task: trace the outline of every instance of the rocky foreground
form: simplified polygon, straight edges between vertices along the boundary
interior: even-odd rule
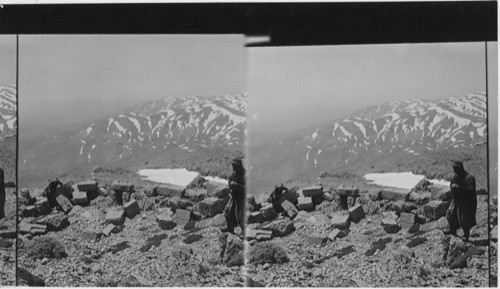
[[[250,219],[253,223],[248,226],[247,236],[256,236],[259,241],[250,241],[251,247],[263,242],[273,244],[286,252],[287,258],[280,261],[270,258],[261,261],[257,258],[247,264],[246,270],[249,277],[267,286],[373,287],[419,287],[423,286],[444,287],[464,287],[488,286],[488,244],[486,196],[478,196],[477,226],[472,229],[470,241],[465,242],[459,237],[443,235],[442,230],[448,226],[445,216],[452,194],[448,188],[426,185],[415,190],[383,189],[365,191],[341,186],[325,193],[322,187],[305,188],[296,192],[291,190],[280,197],[284,211],[279,216],[268,210],[273,207],[265,198],[251,206]],[[496,236],[492,245],[492,263],[496,263]],[[496,227],[496,214],[491,221]],[[496,213],[496,198],[492,208]],[[492,271],[496,280],[496,265]]]
[[[0,286],[15,286],[15,261],[16,256],[15,252],[16,248],[16,231],[15,227],[16,211],[16,194],[14,188],[6,188],[6,196],[5,211],[6,217],[0,221]]]
[[[484,190],[478,192],[477,226],[472,229],[470,241],[464,241],[459,237],[443,235],[442,230],[448,226],[445,216],[451,197],[450,189],[422,182],[413,190],[384,188],[365,190],[342,186],[325,191],[321,186],[284,190],[272,204],[268,195],[257,199],[249,197],[247,203],[248,224],[245,236],[238,231],[234,234],[222,234],[219,229],[225,222],[222,212],[229,200],[229,190],[225,184],[212,183],[199,178],[186,188],[166,185],[137,187],[127,183],[90,181],[76,184],[67,183],[48,199],[40,189],[22,190],[19,198],[20,220],[19,285],[55,286],[271,286],[371,287],[464,286],[488,286],[488,255],[487,202]],[[492,265],[497,263],[496,214],[492,214]],[[491,204],[492,212],[496,210],[496,197]],[[496,266],[492,271],[496,276]]]
[[[24,190],[20,199],[22,219],[19,224],[22,242],[19,257],[19,266],[24,273],[19,276],[19,285],[56,286],[234,286],[243,286],[242,272],[243,262],[242,255],[243,243],[240,237],[220,233],[219,227],[225,223],[222,212],[229,199],[227,186],[214,183],[203,183],[194,189],[166,186],[135,188],[131,184],[116,183],[99,185],[94,181],[75,184],[67,183],[58,192],[58,207],[48,208],[48,200],[41,195],[41,190]],[[35,243],[47,243],[48,249],[40,249]],[[47,237],[53,237],[62,244],[63,252],[57,243]],[[240,258],[232,256],[240,254]]]

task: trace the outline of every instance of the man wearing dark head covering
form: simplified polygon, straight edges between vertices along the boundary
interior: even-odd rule
[[[4,178],[4,173],[3,169],[0,168],[0,219],[3,219],[5,216],[5,206],[6,196]]]
[[[46,196],[48,200],[50,207],[57,207],[58,205],[56,198],[57,198],[57,189],[61,186],[63,186],[62,181],[61,183],[57,177],[55,180],[50,181],[49,185],[46,188],[44,192],[44,196]]]
[[[471,228],[476,225],[476,210],[477,206],[476,185],[475,178],[464,170],[463,162],[459,161],[455,161],[453,164],[453,169],[455,173],[450,185],[453,196],[453,200],[449,207],[446,215],[450,226],[450,229],[444,233],[456,235],[457,230],[461,227],[464,232],[464,239],[468,241],[470,230]]]
[[[245,170],[243,167],[242,160],[237,158],[232,160],[232,164],[233,172],[229,180],[229,186],[231,193],[231,199],[226,207],[224,214],[227,223],[226,227],[221,228],[221,231],[225,232],[229,232],[233,233],[235,227],[239,225],[244,233],[244,228],[245,222],[244,222],[246,197],[245,188]]]

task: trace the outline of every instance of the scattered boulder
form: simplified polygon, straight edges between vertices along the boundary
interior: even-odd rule
[[[492,241],[496,242],[498,239],[498,230],[496,225],[490,232],[490,237]]]
[[[381,222],[381,224],[385,232],[391,234],[399,232],[401,229],[401,228],[394,218],[389,218],[385,217]]]
[[[73,204],[75,205],[79,205],[83,206],[87,205],[89,201],[88,202],[87,193],[83,191],[81,191],[75,190],[73,193]]]
[[[113,224],[118,226],[123,224],[125,220],[125,212],[123,208],[112,208],[107,211],[106,218],[106,222]]]
[[[371,200],[373,201],[377,201],[382,200],[382,191],[377,189],[372,189],[368,191],[368,195]]]
[[[432,183],[427,180],[427,179],[423,179],[417,183],[412,189],[412,191],[427,191],[428,189],[432,184]]]
[[[294,207],[293,203],[287,200],[284,200],[281,204],[282,207],[288,216],[293,219],[294,218],[296,217],[299,212],[295,206]]]
[[[50,206],[47,198],[41,198],[41,199],[36,201],[35,204],[34,204],[39,213],[40,214],[44,215],[50,213],[52,209],[51,208]]]
[[[410,202],[414,202],[418,204],[423,204],[428,202],[432,197],[431,193],[426,191],[422,192],[416,192],[412,191],[409,195],[408,199]]]
[[[289,220],[283,219],[274,222],[265,227],[264,228],[264,229],[272,231],[272,235],[278,237],[286,236],[295,230],[295,227],[293,222]]]
[[[332,241],[334,241],[336,239],[341,237],[342,233],[342,231],[338,229],[333,229],[328,235],[328,239]]]
[[[272,239],[272,231],[270,230],[263,230],[251,229],[247,229],[246,234],[246,236],[247,240],[251,240],[255,239],[259,241],[263,241]]]
[[[198,189],[186,189],[184,194],[184,198],[186,198],[194,200],[201,200],[207,197],[208,195],[207,191],[204,189],[200,189],[196,188]]]
[[[445,216],[442,217],[436,221],[429,222],[422,225],[421,227],[422,231],[426,231],[424,232],[435,230],[442,230],[448,228],[449,228],[449,224]]]
[[[70,225],[68,216],[67,216],[62,213],[56,213],[47,216],[38,221],[41,224],[43,224],[47,226],[47,230],[50,231],[58,231]]]
[[[276,218],[276,212],[275,212],[272,204],[269,204],[264,207],[261,208],[260,211],[262,215],[265,220],[271,220],[275,218]]]
[[[46,233],[47,231],[47,226],[45,225],[29,223],[21,223],[18,229],[19,233],[24,234],[30,234],[34,236],[37,235],[41,235]]]
[[[291,189],[287,190],[282,192],[281,196],[279,198],[277,203],[280,204],[281,204],[286,200],[295,205],[298,204],[299,192],[298,194],[294,188]]]
[[[244,247],[243,243],[241,239],[231,234],[222,234],[219,238],[219,246],[220,250],[219,257],[219,261],[223,264],[230,266],[240,266],[244,265],[244,261],[243,254]]]
[[[103,230],[103,232],[102,232],[104,236],[108,237],[113,233],[117,233],[119,231],[118,227],[112,224],[108,224]]]
[[[437,200],[428,203],[423,206],[423,212],[426,219],[428,221],[438,220],[440,218],[446,215],[446,212],[449,206],[449,203]]]
[[[180,226],[184,227],[191,219],[191,211],[182,209],[177,209],[175,215],[175,220],[177,225]]]
[[[276,243],[272,242],[261,242],[263,243],[258,243],[251,247],[249,251],[249,259],[250,263],[260,264],[271,263],[269,264],[276,263],[281,264],[289,261],[289,259],[285,250],[285,249]]]
[[[349,214],[341,213],[335,213],[331,215],[330,223],[332,228],[336,228],[340,230],[342,230],[349,229],[350,225],[350,219]]]
[[[213,197],[220,198],[224,198],[229,195],[231,191],[230,190],[227,184],[220,183],[216,182],[207,182],[205,185],[208,196]]]
[[[306,211],[314,209],[314,204],[311,197],[299,197],[298,200],[298,209],[301,210],[306,210]]]
[[[140,214],[140,208],[138,203],[137,200],[132,200],[122,206],[124,207],[125,215],[130,219],[134,218],[136,215]]]
[[[114,181],[111,186],[112,190],[119,192],[133,192],[134,190],[134,186],[133,184],[125,183],[117,181]]]
[[[159,225],[160,228],[164,230],[169,230],[173,229],[176,225],[176,224],[172,219],[170,215],[165,213],[157,216],[156,220]]]
[[[93,191],[98,189],[98,185],[97,181],[84,181],[86,182],[81,182],[76,185],[79,191],[87,192],[88,191]]]
[[[399,224],[402,229],[405,230],[409,229],[414,225],[415,221],[415,215],[411,213],[401,212],[399,219]]]
[[[212,217],[222,212],[229,201],[230,198],[228,197],[222,199],[211,197],[205,199],[199,203],[199,211],[204,215],[208,217]]]
[[[62,209],[65,214],[67,214],[73,209],[73,205],[69,199],[65,196],[61,194],[56,197],[56,201]]]
[[[405,201],[407,200],[411,190],[399,188],[385,188],[381,190],[381,195],[382,199],[396,201],[400,200]]]
[[[320,234],[318,233],[314,233],[307,237],[307,243],[311,245],[317,245],[321,246],[321,245],[325,244],[328,239],[328,237]]]
[[[262,214],[262,212],[258,211],[253,211],[255,212],[251,212],[248,216],[248,223],[262,223],[264,222],[264,218]]]
[[[100,232],[95,229],[91,228],[88,228],[83,231],[82,230],[81,237],[85,240],[96,241],[100,238],[101,232]]]
[[[365,212],[362,205],[360,204],[350,207],[348,211],[350,219],[355,223],[357,223],[362,219],[365,217]]]
[[[453,194],[450,188],[449,187],[445,187],[443,188],[437,192],[437,194],[436,199],[441,201],[446,202],[451,201],[453,197]]]
[[[441,240],[443,254],[442,255],[442,263],[446,266],[450,266],[469,250],[473,246],[469,243],[465,242],[459,238],[451,235],[442,235]],[[456,266],[460,264],[456,264]]]
[[[304,197],[310,197],[321,196],[323,193],[323,187],[321,186],[314,186],[310,187],[304,188],[301,190]]]
[[[336,191],[338,195],[347,196],[359,196],[359,189],[352,186],[339,185],[335,190]]]
[[[187,188],[180,186],[168,184],[165,184],[160,186],[156,187],[156,190],[157,194],[162,196],[169,197],[177,197],[182,198],[185,190]]]

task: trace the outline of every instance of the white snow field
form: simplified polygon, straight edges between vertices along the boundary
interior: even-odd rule
[[[186,186],[194,180],[199,174],[198,172],[189,171],[184,168],[180,169],[143,169],[138,171],[138,174],[142,177],[148,180],[155,182],[175,185],[182,186]],[[209,181],[223,183],[227,184],[227,180],[216,177],[202,177]]]
[[[364,177],[366,180],[380,186],[400,188],[407,189],[412,189],[417,183],[426,177],[422,175],[416,175],[410,172],[404,172],[402,173],[378,173],[366,174]],[[449,186],[450,184],[448,181],[442,180],[431,179],[427,181],[437,185]]]

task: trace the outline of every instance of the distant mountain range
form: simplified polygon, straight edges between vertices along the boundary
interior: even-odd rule
[[[10,137],[16,135],[17,131],[16,126],[17,128],[17,91],[15,86],[0,86],[0,139],[5,139],[6,137]]]
[[[21,175],[34,177],[38,174],[58,174],[86,170],[95,166],[117,166],[128,168],[160,158],[166,155],[190,154],[201,151],[208,151],[212,149],[243,150],[245,138],[247,95],[242,94],[213,97],[187,96],[178,98],[167,97],[154,101],[142,103],[115,115],[103,118],[91,123],[20,142],[19,169]]]
[[[371,166],[383,160],[408,155],[414,157],[430,151],[443,151],[452,149],[471,148],[486,142],[486,97],[484,93],[474,93],[462,97],[437,100],[422,100],[390,101],[381,105],[368,107],[353,113],[345,118],[320,127],[297,130],[274,142],[250,148],[250,164],[252,177],[256,182],[268,180],[273,177],[278,184],[284,179],[316,175],[320,172],[335,169],[345,169]]]
[[[16,151],[17,119],[17,91],[15,86],[0,86],[0,160],[0,167],[4,170],[5,176],[5,181],[11,181],[15,182],[16,178]]]

